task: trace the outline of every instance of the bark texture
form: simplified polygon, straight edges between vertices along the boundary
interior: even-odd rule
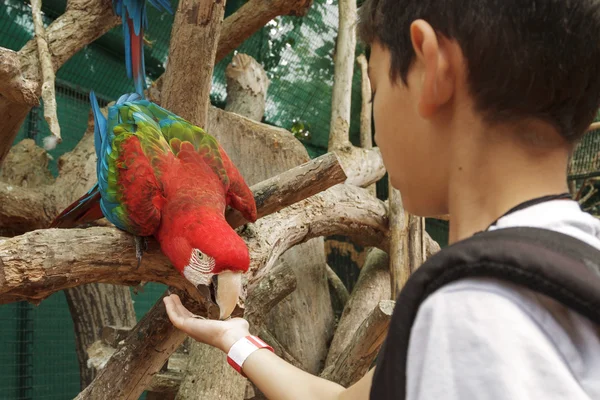
[[[338,360],[350,343],[355,333],[364,321],[367,316],[377,305],[381,301],[391,299],[390,291],[389,258],[387,253],[379,249],[374,248],[370,250],[355,287],[348,301],[341,317],[328,353],[326,364],[326,369],[332,366]]]
[[[378,303],[352,336],[349,344],[331,367],[325,370],[321,376],[326,379],[334,381],[345,387],[350,386],[358,381],[368,370],[371,366],[385,338],[393,311],[395,302],[391,300],[383,300]]]
[[[226,70],[227,86],[227,101],[225,110],[236,114],[241,115],[256,121],[261,121],[265,111],[265,102],[268,89],[270,82],[262,66],[255,60],[246,54],[238,53],[233,58]]]
[[[88,348],[101,337],[103,327],[110,325],[121,327],[133,328],[137,321],[133,305],[129,287],[106,284],[90,284],[72,288],[65,292],[67,301],[74,325],[77,356],[78,354],[81,388],[82,390],[90,384],[96,375],[96,370],[88,365]]]
[[[169,60],[168,67],[165,73],[165,89],[162,94],[162,102],[167,109],[185,119],[200,127],[205,128],[208,117],[209,97],[212,86],[212,75],[216,53],[224,11],[225,1],[217,0],[180,0],[173,25],[169,53]]]
[[[1,166],[21,126],[32,106],[39,104],[39,98],[42,88],[42,77],[40,69],[40,62],[35,38],[29,41],[18,53],[2,48],[1,53],[8,56],[7,60],[1,62],[0,67],[0,102],[0,113],[3,117],[0,123],[0,164]],[[85,46],[99,37],[118,24],[120,20],[114,15],[111,2],[103,0],[70,0],[67,4],[67,11],[46,28],[46,40],[49,52],[52,56],[52,66],[54,73],[71,57]]]
[[[41,90],[44,103],[44,117],[55,140],[49,140],[45,139],[45,143],[51,143],[45,148],[49,149],[53,147],[62,140],[57,115],[57,109],[55,91],[55,77],[52,59],[49,49],[41,12],[42,4],[42,0],[31,0],[32,15],[33,19],[35,36],[43,82]]]

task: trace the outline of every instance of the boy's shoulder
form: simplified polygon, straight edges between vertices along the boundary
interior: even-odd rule
[[[552,298],[506,280],[487,277],[472,277],[450,283],[441,288],[424,301],[419,309],[419,313],[435,314],[447,312],[444,317],[465,321],[469,321],[485,329],[481,321],[476,321],[482,316],[499,320],[508,323],[524,318],[534,327],[542,331],[558,346],[561,353],[570,354],[574,351],[574,343],[581,343],[581,338],[593,337],[595,346],[594,353],[600,358],[600,328],[590,320]],[[572,341],[565,341],[566,338],[572,338]],[[585,331],[592,335],[581,333]],[[567,344],[570,348],[564,349]],[[517,319],[515,314],[520,314]]]
[[[406,367],[408,376],[413,377],[407,383],[407,392],[432,391],[439,387],[439,393],[429,393],[451,399],[468,398],[472,389],[477,389],[483,397],[514,398],[506,394],[504,384],[513,385],[521,391],[537,395],[541,398],[552,398],[559,393],[565,398],[582,399],[600,398],[600,386],[595,377],[600,368],[600,331],[596,324],[553,299],[507,281],[493,278],[468,278],[446,285],[427,298],[421,305],[412,329]],[[455,396],[443,396],[442,391],[455,388]],[[448,366],[452,371],[441,373],[439,364]],[[432,382],[427,376],[435,376],[445,382]],[[423,382],[431,383],[431,387],[423,389]],[[518,384],[514,381],[525,377],[528,379]]]
[[[600,319],[600,248],[598,222],[589,218],[570,202],[559,201],[528,207],[498,220],[496,229],[481,233],[447,247],[426,261],[409,279],[397,300],[400,305],[394,311],[386,344],[376,369],[372,397],[377,398],[404,398],[405,382],[394,383],[399,377],[412,375],[412,382],[423,382],[426,376],[414,377],[441,364],[468,369],[449,374],[450,378],[472,373],[472,380],[430,383],[446,389],[466,384],[464,394],[473,389],[468,382],[509,383],[527,376],[535,375],[537,383],[527,386],[537,394],[547,393],[549,380],[573,387],[565,398],[597,398],[570,396],[581,390],[581,386],[592,378],[589,374],[600,369],[600,336],[598,330]],[[586,393],[600,395],[600,384],[584,388]],[[533,361],[540,366],[538,371],[531,371]],[[429,372],[438,379],[446,374]],[[499,394],[490,389],[489,395],[496,398]],[[448,398],[442,391],[433,393]]]

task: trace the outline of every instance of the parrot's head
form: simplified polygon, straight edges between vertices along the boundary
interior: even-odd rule
[[[189,221],[177,231],[177,236],[173,235],[161,241],[161,247],[179,272],[196,287],[200,285],[211,285],[212,279],[216,274],[215,299],[220,309],[220,320],[229,317],[233,311],[242,292],[242,274],[248,270],[250,263],[249,251],[244,241],[227,223],[222,217],[204,215],[196,221]]]

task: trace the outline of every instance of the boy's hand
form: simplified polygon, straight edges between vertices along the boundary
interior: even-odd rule
[[[197,341],[216,347],[227,353],[233,344],[238,340],[250,334],[248,322],[241,318],[235,318],[224,321],[205,319],[192,313],[184,307],[177,295],[173,294],[163,298],[169,318],[173,325],[184,332]]]

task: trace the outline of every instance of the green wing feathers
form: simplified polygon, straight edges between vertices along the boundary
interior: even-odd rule
[[[220,178],[226,188],[229,186],[229,178],[222,159],[219,145],[215,138],[208,134],[203,130],[178,117],[171,117],[160,121],[160,125],[162,133],[169,144],[171,149],[175,155],[179,154],[183,143],[187,142],[193,145],[194,149],[200,154],[202,158]]]

